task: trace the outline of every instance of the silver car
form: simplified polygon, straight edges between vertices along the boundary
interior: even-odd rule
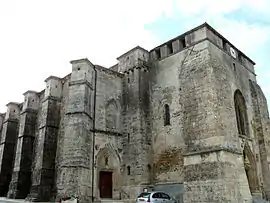
[[[137,197],[136,202],[137,203],[177,203],[177,201],[172,197],[166,193],[161,191],[155,191],[151,192],[143,192]]]

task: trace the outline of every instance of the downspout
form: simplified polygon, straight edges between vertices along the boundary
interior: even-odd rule
[[[93,142],[92,147],[92,202],[94,202],[94,167],[95,159],[94,161],[95,157],[95,123],[96,107],[96,95],[97,73],[95,66],[94,65],[95,76],[94,93],[94,98],[93,115],[93,139],[92,144]]]

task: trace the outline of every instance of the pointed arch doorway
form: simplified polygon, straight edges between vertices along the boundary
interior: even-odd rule
[[[121,175],[120,174],[120,161],[119,156],[117,153],[110,144],[106,144],[97,154],[96,159],[96,178],[97,184],[96,191],[97,191],[96,195],[101,199],[114,199],[118,198],[118,196],[120,184]]]

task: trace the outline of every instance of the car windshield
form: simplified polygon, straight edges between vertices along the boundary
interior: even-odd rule
[[[141,193],[138,197],[142,197],[146,198],[152,193],[143,192],[145,193]]]

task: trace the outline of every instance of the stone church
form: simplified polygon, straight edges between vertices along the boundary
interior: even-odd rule
[[[110,68],[92,64],[88,59],[71,60],[72,72],[63,78],[51,76],[45,80],[45,89],[41,91],[26,91],[24,95],[25,99],[22,103],[11,102],[7,104],[7,112],[0,115],[0,196],[15,199],[26,199],[32,201],[53,201],[61,196],[74,194],[78,196],[81,202],[115,201],[122,202],[134,201],[138,194],[145,190],[162,190],[172,195],[180,203],[216,202],[251,203],[253,198],[270,199],[270,123],[266,98],[256,80],[254,62],[209,25],[205,23],[149,51],[138,46],[118,57],[118,63]]]

